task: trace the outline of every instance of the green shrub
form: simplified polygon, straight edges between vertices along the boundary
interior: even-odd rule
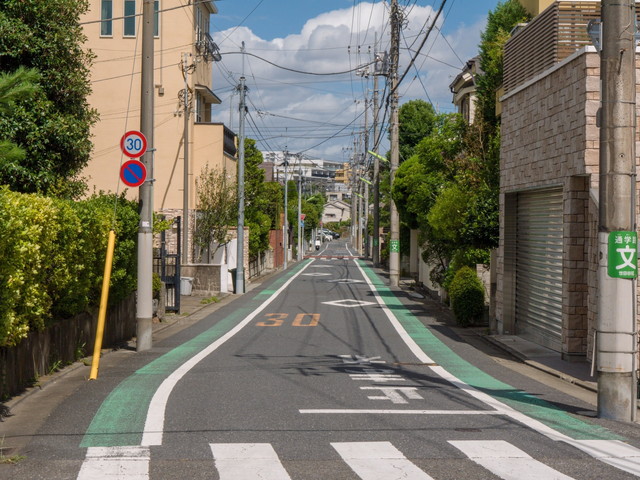
[[[46,326],[79,313],[99,303],[108,232],[113,224],[117,234],[111,285],[110,303],[116,303],[132,292],[136,285],[136,245],[138,220],[137,205],[121,198],[114,218],[114,196],[96,196],[82,202],[63,201],[36,195],[29,195],[12,192],[6,187],[0,187],[0,300],[0,346],[14,346],[32,330],[40,330]]]
[[[449,293],[452,309],[458,324],[462,326],[467,326],[476,319],[481,316],[484,310],[484,288],[475,271],[468,267],[464,266],[458,270],[450,286]]]

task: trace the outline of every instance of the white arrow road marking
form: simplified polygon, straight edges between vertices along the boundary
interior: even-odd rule
[[[567,476],[536,460],[521,450],[505,441],[483,441],[449,441],[449,443],[459,449],[470,459],[504,480],[573,480],[572,477]]]
[[[331,444],[343,459],[362,480],[434,480],[405,457],[402,453],[389,442],[346,442]]]

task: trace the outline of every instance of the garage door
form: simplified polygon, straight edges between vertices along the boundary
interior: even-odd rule
[[[562,312],[562,268],[563,246],[563,206],[562,189],[519,193],[517,213],[516,276],[516,331],[518,335],[561,352]]]

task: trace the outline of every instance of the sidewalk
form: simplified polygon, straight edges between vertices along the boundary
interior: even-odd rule
[[[591,376],[591,364],[585,361],[570,362],[562,359],[560,353],[514,335],[493,335],[486,333],[487,327],[475,328],[471,327],[464,330],[474,334],[525,364],[532,367],[590,391],[597,392],[597,381],[595,376]],[[400,282],[400,288],[413,298],[424,297],[424,301],[440,302],[427,295],[413,291],[412,286],[413,280],[403,279]]]
[[[591,364],[586,362],[570,362],[562,359],[559,353],[536,344],[514,335],[487,335],[478,333],[488,342],[507,352],[527,365],[555,376],[572,384],[577,385],[593,392],[597,392],[597,384],[596,377],[591,375]]]

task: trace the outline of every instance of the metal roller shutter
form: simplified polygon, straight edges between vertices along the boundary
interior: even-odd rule
[[[539,191],[518,194],[517,222],[516,287],[516,330],[518,335],[561,352],[562,316],[563,213],[563,198],[562,189]]]

